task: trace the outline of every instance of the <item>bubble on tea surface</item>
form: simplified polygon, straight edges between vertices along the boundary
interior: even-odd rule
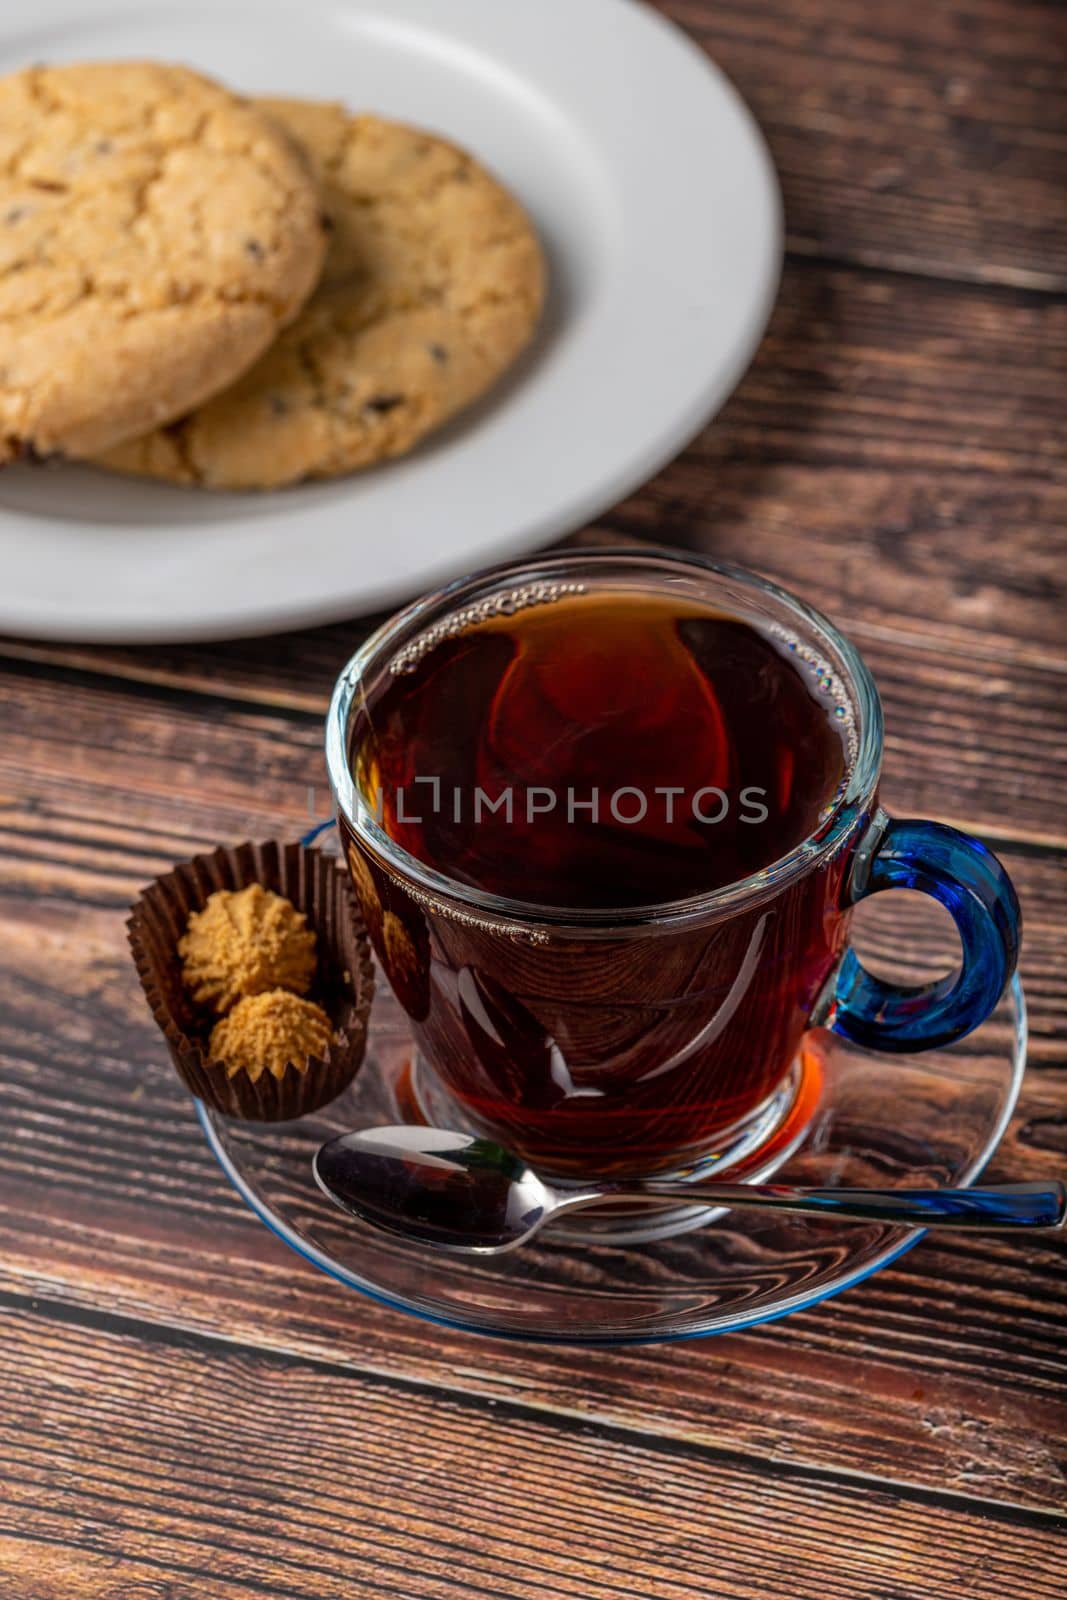
[[[847,754],[846,786],[857,756],[859,742],[857,722],[846,685],[836,670],[814,646],[809,645],[779,623],[767,624],[769,634],[796,656],[808,677],[812,680],[812,690],[818,700],[826,705],[828,713],[844,732]]]
[[[398,652],[388,668],[395,677],[413,672],[427,655],[443,641],[456,638],[501,615],[511,616],[524,609],[553,603],[569,596],[585,594],[587,585],[580,583],[564,583],[541,581],[505,590],[460,609],[431,626]]]

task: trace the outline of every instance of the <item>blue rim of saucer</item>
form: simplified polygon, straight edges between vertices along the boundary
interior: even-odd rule
[[[437,1315],[386,1292],[335,1263],[330,1257],[298,1236],[257,1197],[223,1149],[207,1108],[197,1099],[196,1114],[208,1145],[231,1185],[268,1230],[319,1271],[379,1304],[429,1323],[457,1331],[515,1342],[553,1346],[612,1347],[676,1343],[708,1338],[774,1322],[823,1303],[860,1284],[899,1259],[924,1237],[926,1229],[915,1229],[862,1268],[810,1294],[801,1295],[773,1310],[736,1315],[711,1328],[660,1332],[645,1335],[627,1333],[577,1338],[555,1333],[490,1327],[475,1319]],[[979,1157],[958,1181],[958,1186],[969,1187],[980,1177],[1000,1143],[1016,1106],[1025,1065],[1028,1012],[1020,978],[1016,973],[1008,987],[1013,1009],[1012,1082],[999,1116]]]

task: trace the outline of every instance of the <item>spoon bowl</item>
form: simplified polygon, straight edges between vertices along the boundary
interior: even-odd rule
[[[399,1126],[348,1133],[323,1145],[314,1158],[314,1173],[319,1186],[343,1209],[383,1230],[406,1236],[441,1249],[475,1253],[496,1253],[517,1247],[538,1231],[558,1204],[553,1192],[520,1160],[490,1141],[435,1128]]]

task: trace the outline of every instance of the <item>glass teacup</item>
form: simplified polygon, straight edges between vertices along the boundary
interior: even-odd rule
[[[890,820],[877,802],[883,727],[877,691],[858,653],[822,616],[757,576],[688,555],[626,551],[561,555],[502,567],[455,583],[408,608],[366,642],[340,676],[329,715],[326,751],[346,857],[379,960],[409,1018],[420,1055],[420,1093],[435,1120],[489,1134],[553,1178],[636,1177],[728,1166],[771,1146],[795,1106],[797,1052],[805,1031],[819,1024],[864,1047],[902,1053],[947,1045],[979,1025],[994,1008],[1016,965],[1020,920],[1017,899],[1002,866],[980,842],[934,822]],[[963,943],[959,971],[920,989],[899,989],[866,972],[849,946],[850,911],[861,897],[895,886],[922,890],[949,908]],[[499,779],[511,732],[538,728],[520,760],[508,818]],[[605,744],[606,727],[630,731],[634,763],[620,786],[619,740]],[[574,648],[577,665],[558,694],[544,666]],[[673,790],[672,815],[648,818],[652,797]],[[606,762],[598,812],[590,812],[598,749]],[[626,637],[625,670],[612,668],[611,638]],[[768,726],[755,727],[749,705],[763,706]]]

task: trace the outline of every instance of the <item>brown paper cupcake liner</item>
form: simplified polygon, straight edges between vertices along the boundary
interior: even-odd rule
[[[130,946],[150,1010],[166,1041],[177,1072],[190,1092],[210,1107],[231,1116],[260,1121],[288,1120],[316,1111],[337,1097],[351,1082],[363,1060],[373,988],[373,974],[368,939],[350,882],[337,858],[310,847],[271,841],[221,848],[180,865],[145,888],[132,908],[127,925]],[[335,1039],[322,1057],[309,1057],[304,1072],[290,1062],[281,1078],[265,1069],[254,1082],[244,1070],[228,1076],[225,1065],[208,1057],[208,1038],[215,1018],[194,1005],[184,987],[177,947],[192,912],[201,910],[215,890],[239,890],[256,882],[290,900],[316,934],[318,970],[311,996],[330,1017]]]

